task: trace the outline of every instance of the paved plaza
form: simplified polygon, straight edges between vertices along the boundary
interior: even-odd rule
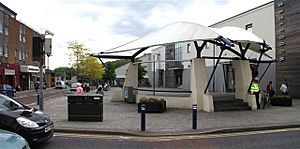
[[[68,131],[102,133],[106,133],[140,135],[174,135],[195,134],[199,134],[207,132],[212,132],[220,130],[228,130],[230,131],[252,129],[259,129],[277,127],[291,127],[300,126],[300,99],[293,99],[293,107],[286,107],[272,106],[264,110],[251,111],[217,112],[211,113],[200,111],[198,111],[197,119],[198,129],[193,131],[192,126],[192,109],[181,109],[169,108],[163,113],[146,113],[146,131],[144,132],[140,131],[141,114],[137,112],[137,104],[130,104],[123,102],[110,102],[112,92],[106,91],[103,100],[103,122],[90,122],[68,121],[67,104],[67,98],[66,96],[50,99],[45,101],[45,112],[51,116],[55,123],[55,131],[59,132],[64,131]],[[181,97],[173,97],[177,99]]]

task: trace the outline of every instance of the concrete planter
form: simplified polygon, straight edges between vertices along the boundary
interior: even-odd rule
[[[277,96],[273,96],[271,100],[271,105],[274,106],[286,106],[291,107],[292,105],[292,98],[289,96],[275,95]]]
[[[144,104],[146,105],[146,112],[149,113],[163,113],[166,109],[166,102],[167,101],[163,100],[159,102],[142,102],[138,103],[138,112],[142,111],[141,110],[141,105]]]

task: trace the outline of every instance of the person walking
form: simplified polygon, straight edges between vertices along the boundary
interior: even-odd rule
[[[76,93],[79,94],[83,94],[84,92],[82,86],[81,88],[81,84],[77,84]]]
[[[251,89],[250,90],[251,94],[254,94],[256,99],[257,109],[260,109],[259,97],[260,91],[259,84],[258,83],[259,79],[258,78],[254,78],[254,80],[251,85]]]
[[[270,99],[275,93],[275,91],[272,84],[272,81],[269,81],[268,85],[267,83],[266,91],[269,95]]]
[[[282,84],[281,83],[280,91],[282,95],[288,95],[288,88],[286,78]]]

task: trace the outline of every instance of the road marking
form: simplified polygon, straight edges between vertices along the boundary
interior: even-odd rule
[[[88,134],[68,133],[55,133],[54,136],[61,137],[79,138],[92,139],[96,139],[115,140],[131,140],[149,142],[158,142],[175,141],[182,140],[201,139],[207,139],[220,138],[229,137],[244,136],[260,134],[277,133],[281,132],[296,131],[300,131],[300,128],[288,128],[286,129],[267,130],[259,131],[251,131],[247,132],[231,133],[216,134],[200,135],[195,135],[175,136],[161,136],[157,137],[139,136],[122,136],[110,135],[92,134]]]

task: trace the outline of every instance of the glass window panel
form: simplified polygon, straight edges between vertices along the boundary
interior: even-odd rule
[[[0,56],[3,56],[3,47],[4,46],[0,45]]]
[[[8,57],[9,51],[9,49],[6,45],[4,48],[4,56],[7,57]]]
[[[9,31],[8,26],[5,26],[5,30],[3,31],[5,31],[5,35],[8,36],[9,35]]]

